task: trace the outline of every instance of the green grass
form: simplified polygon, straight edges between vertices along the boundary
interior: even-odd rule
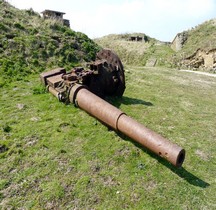
[[[109,48],[115,51],[119,56],[124,64],[128,65],[143,66],[147,64],[149,60],[157,60],[156,66],[165,67],[178,67],[182,60],[192,55],[199,49],[203,50],[207,52],[211,50],[215,49],[216,43],[216,19],[212,19],[201,24],[195,27],[190,30],[186,31],[188,37],[181,50],[177,52],[172,50],[169,43],[164,43],[157,40],[153,38],[148,37],[148,42],[143,42],[127,41],[130,36],[142,36],[145,34],[118,34],[120,35],[113,34],[102,37],[94,40],[94,41],[104,48]]]
[[[0,74],[4,81],[20,80],[24,77],[32,73],[38,73],[47,69],[63,66],[68,70],[75,66],[80,65],[80,63],[91,61],[95,59],[96,52],[101,48],[97,45],[83,33],[75,31],[63,25],[60,21],[53,19],[45,19],[41,17],[39,13],[34,12],[32,9],[26,10],[19,10],[9,4],[8,2],[0,0],[0,28],[1,32],[0,37]],[[4,82],[0,80],[0,86],[4,86]]]
[[[216,83],[216,78],[193,74],[170,69],[134,67],[128,66],[126,70],[127,89],[122,99],[114,98],[108,100],[114,104],[129,115],[145,125],[186,149],[186,159],[182,168],[178,169],[125,137],[114,132],[83,111],[71,105],[66,105],[57,101],[51,94],[45,93],[37,76],[30,77],[23,81],[16,81],[1,87],[0,108],[0,209],[7,209],[216,209],[215,199],[216,189],[215,177],[216,173],[216,159],[215,155],[216,149],[216,117],[216,97],[215,93]]]
[[[106,36],[94,40],[95,42],[104,48],[109,48],[113,50],[118,54],[122,61],[125,65],[132,65],[141,66],[146,65],[147,61],[153,59],[157,59],[157,66],[170,66],[171,60],[171,56],[172,56],[174,52],[170,47],[169,45],[161,42],[155,39],[148,37],[148,42],[146,42],[128,41],[129,37],[132,36],[144,36],[144,34],[122,34],[118,35],[113,34]]]
[[[210,20],[205,22],[188,31],[188,38],[181,51],[177,54],[178,56],[184,54],[184,56],[190,56],[198,50],[196,49],[201,49],[206,51],[207,52],[210,50],[215,49],[216,43],[216,19],[212,19]]]

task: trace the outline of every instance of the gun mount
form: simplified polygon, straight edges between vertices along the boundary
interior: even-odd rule
[[[61,101],[65,102],[69,102],[74,104],[104,123],[116,131],[121,132],[153,152],[167,160],[175,166],[179,167],[183,164],[185,157],[185,150],[156,133],[128,116],[120,110],[102,99],[105,95],[111,95],[122,96],[125,89],[125,79],[123,66],[118,56],[107,48],[98,52],[96,61],[89,63],[87,71],[83,67],[74,68],[68,74],[64,68],[60,68],[45,72],[40,74],[41,80],[48,90]]]

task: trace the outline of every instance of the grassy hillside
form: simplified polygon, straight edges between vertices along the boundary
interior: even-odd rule
[[[120,57],[122,60],[124,64],[141,66],[146,65],[147,61],[153,59],[157,59],[157,64],[158,66],[171,65],[169,57],[173,54],[173,50],[171,49],[167,43],[164,43],[157,40],[153,38],[151,38],[147,36],[148,41],[147,42],[143,42],[129,41],[128,40],[130,36],[144,36],[144,34],[138,33],[134,34],[109,35],[101,38],[95,39],[95,42],[99,44],[101,46],[105,48],[109,48],[114,50]]]
[[[180,54],[184,53],[186,57],[192,55],[199,48],[203,50],[208,51],[216,48],[216,19],[212,19],[203,23],[188,31],[188,38],[184,45],[182,49],[179,53]]]
[[[0,82],[1,86],[4,80],[18,79],[22,79],[22,77],[32,73],[37,73],[42,71],[47,68],[48,69],[58,66],[62,66],[69,68],[81,62],[93,60],[99,48],[97,45],[84,34],[74,31],[67,27],[62,25],[59,21],[53,20],[45,20],[37,13],[30,9],[28,10],[18,10],[5,1],[0,0],[0,73],[1,77]]]
[[[183,209],[206,209],[211,210],[215,209],[215,203],[216,185],[215,181],[216,167],[216,144],[215,140],[216,126],[216,96],[215,92],[216,84],[216,78],[178,71],[158,68],[128,67],[126,71],[127,89],[122,99],[111,99],[112,103],[119,107],[126,113],[145,125],[186,149],[186,158],[183,168],[178,169],[134,143],[129,139],[110,130],[85,112],[71,105],[66,105],[59,102],[50,94],[44,92],[37,75],[27,78],[23,81],[15,81],[6,86],[0,88],[0,173],[0,209],[123,209]]]
[[[182,49],[178,52],[173,51],[169,43],[165,43],[152,38],[148,37],[148,42],[142,42],[128,41],[129,37],[136,35],[143,36],[144,34],[139,33],[133,34],[109,35],[95,40],[99,45],[113,49],[118,53],[125,64],[141,66],[148,64],[149,60],[153,60],[156,59],[157,61],[156,66],[179,67],[179,63],[185,58],[192,55],[199,49],[209,52],[208,51],[216,48],[216,18],[205,22],[199,25],[192,29],[185,32],[188,36],[187,40],[184,44]]]

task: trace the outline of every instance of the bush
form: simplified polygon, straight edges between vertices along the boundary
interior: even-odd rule
[[[24,30],[26,28],[19,23],[14,23],[14,26],[19,29],[22,30]]]
[[[40,17],[40,15],[31,8],[24,11],[30,16],[36,16]]]
[[[64,33],[64,35],[69,36],[73,36],[73,37],[77,34],[75,32],[70,29],[67,29]]]
[[[5,24],[1,23],[0,24],[0,30],[3,32],[9,31],[9,29]]]

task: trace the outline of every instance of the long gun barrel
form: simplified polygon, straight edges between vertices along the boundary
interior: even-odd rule
[[[183,164],[185,157],[185,150],[179,146],[171,142],[166,139],[125,114],[119,109],[115,107],[101,98],[104,95],[122,95],[125,88],[124,73],[122,64],[118,57],[114,53],[109,50],[104,50],[98,54],[99,60],[91,64],[91,70],[86,72],[86,71],[80,68],[73,70],[68,75],[63,68],[56,69],[48,72],[43,73],[40,75],[43,83],[47,86],[49,91],[60,100],[69,102],[74,104],[115,130],[124,134],[151,151],[167,160],[175,166],[179,167]],[[107,84],[103,84],[104,78],[104,74],[107,80]],[[112,88],[114,84],[116,88]],[[100,78],[103,78],[101,82]],[[82,81],[78,81],[80,78]],[[101,87],[102,91],[99,91]]]

